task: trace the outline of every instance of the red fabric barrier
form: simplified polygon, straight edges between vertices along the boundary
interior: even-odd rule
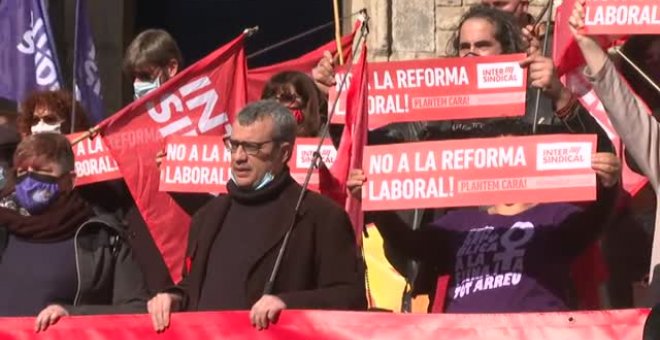
[[[406,314],[310,311],[285,311],[277,324],[264,331],[255,331],[250,324],[247,312],[185,313],[174,315],[170,329],[161,334],[156,334],[152,329],[149,317],[145,315],[74,317],[65,318],[44,333],[34,334],[34,318],[0,318],[0,339],[152,339],[278,339],[429,339],[433,338],[458,339],[516,340],[521,339],[601,340],[605,339],[630,340],[641,340],[644,321],[649,311],[644,309],[630,310],[559,313],[468,315]]]

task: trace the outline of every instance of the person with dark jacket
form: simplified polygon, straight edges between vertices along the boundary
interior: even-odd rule
[[[290,111],[276,101],[264,100],[249,105],[240,112],[232,127],[232,135],[225,138],[225,144],[231,152],[232,179],[228,184],[228,194],[215,198],[195,214],[191,224],[184,278],[180,284],[154,297],[147,305],[156,331],[163,331],[169,324],[169,311],[230,310],[250,310],[251,323],[258,329],[263,329],[276,320],[284,308],[313,309],[360,310],[366,308],[364,273],[354,242],[353,230],[347,214],[331,200],[313,192],[305,192],[300,208],[295,210],[302,187],[293,180],[286,165],[291,156],[296,134],[296,122]],[[270,291],[264,289],[270,277],[287,231],[291,225],[295,213],[295,223]]]
[[[17,147],[13,160],[15,172],[4,191],[0,203],[0,316],[20,316],[37,315],[36,330],[41,332],[64,316],[82,314],[139,313],[145,311],[148,295],[142,274],[132,257],[131,250],[124,238],[124,228],[108,215],[97,215],[92,207],[73,188],[74,170],[74,156],[68,139],[61,134],[43,133],[26,137]]]

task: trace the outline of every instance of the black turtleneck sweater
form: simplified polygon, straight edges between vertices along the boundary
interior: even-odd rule
[[[247,190],[237,187],[232,180],[228,182],[228,194],[231,199],[230,206],[224,221],[220,221],[221,225],[209,253],[207,272],[201,289],[198,310],[246,310],[251,308],[247,301],[246,282],[252,253],[264,240],[263,236],[268,229],[273,227],[271,216],[280,209],[277,198],[287,186],[293,182],[287,170],[280,174],[270,183],[260,190]],[[236,245],[240,245],[238,253]]]

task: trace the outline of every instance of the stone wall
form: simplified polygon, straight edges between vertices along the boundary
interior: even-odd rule
[[[371,59],[377,61],[428,58],[446,55],[448,41],[456,28],[460,17],[470,6],[482,0],[343,0],[344,9],[354,12],[366,7],[371,18],[370,25],[371,29],[368,44],[370,49]],[[536,16],[548,0],[530,0],[529,12]],[[555,1],[555,6],[559,5],[560,1]]]

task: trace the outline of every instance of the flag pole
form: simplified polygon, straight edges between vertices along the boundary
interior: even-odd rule
[[[660,86],[659,86],[642,70],[630,59],[622,52],[620,47],[618,46],[614,48],[615,52],[625,60],[635,71],[647,81],[649,85],[651,85],[659,94],[660,92]]]
[[[535,101],[532,130],[532,134],[536,134],[537,130],[538,120],[538,115],[540,108],[540,102],[542,94],[542,89],[538,88],[535,94]],[[552,16],[553,0],[549,0],[547,4],[547,14],[546,21],[549,28],[550,22],[551,24]],[[543,44],[541,52],[543,56],[546,56],[549,45],[549,35],[547,31],[544,35]],[[536,26],[540,23],[535,23]]]
[[[77,51],[79,46],[78,35],[79,26],[80,10],[80,0],[76,0],[75,4],[74,33],[73,63],[72,72],[72,101],[70,133],[75,133],[76,114],[77,114],[76,110],[77,104],[76,106],[77,99],[76,101],[77,90],[76,92],[77,84],[77,79],[76,75],[78,59],[77,56]]]
[[[246,57],[248,60],[252,59],[272,50],[280,47],[297,40],[308,36],[331,26],[335,23],[334,20],[324,24],[314,27],[308,30],[302,32],[294,36],[290,37],[252,53]],[[349,14],[340,18],[342,20],[349,19],[363,12],[362,10]]]
[[[343,50],[341,40],[341,26],[339,12],[339,5],[338,0],[333,0],[334,21],[335,27],[335,39],[337,47],[337,51],[339,55],[339,61],[340,65],[344,65]]]
[[[282,260],[290,238],[293,229],[297,220],[298,214],[307,190],[314,168],[317,167],[321,160],[321,156],[320,152],[326,138],[328,137],[330,124],[336,110],[340,95],[345,88],[347,80],[352,68],[353,63],[349,62],[346,71],[340,82],[337,95],[329,113],[327,121],[322,130],[316,150],[313,154],[313,158],[307,170],[306,176],[302,186],[302,189],[299,195],[290,224],[281,244],[275,263],[263,291],[263,295],[268,295],[272,294],[274,283],[278,275]],[[368,33],[367,24],[368,18],[366,15],[366,10],[363,11],[364,16],[362,25],[358,39],[358,46],[365,38]]]

